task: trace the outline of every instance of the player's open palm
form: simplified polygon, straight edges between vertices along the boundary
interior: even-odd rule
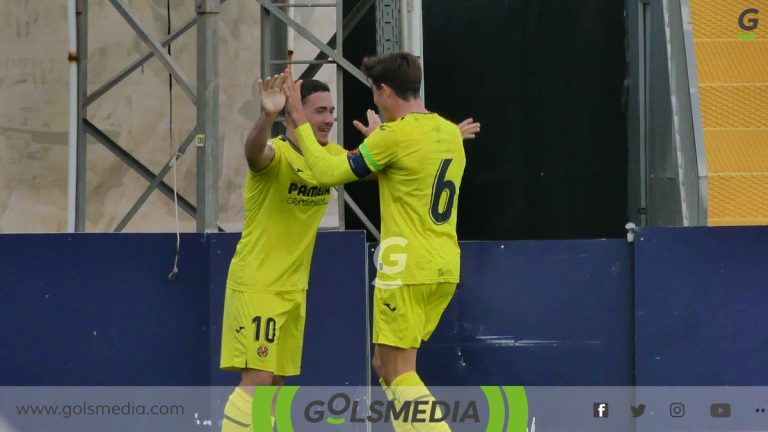
[[[281,74],[268,77],[264,80],[260,79],[258,83],[260,91],[261,102],[263,110],[268,113],[273,114],[279,113],[284,108],[286,101],[286,97],[282,90],[282,86],[285,80],[285,74]]]
[[[354,127],[358,129],[365,137],[369,136],[381,123],[381,121],[377,114],[372,110],[368,109],[366,114],[367,114],[368,125],[364,125],[361,121],[355,120],[353,122]]]
[[[480,123],[476,122],[470,117],[458,124],[463,139],[466,140],[474,139],[476,136],[476,134],[480,132]]]

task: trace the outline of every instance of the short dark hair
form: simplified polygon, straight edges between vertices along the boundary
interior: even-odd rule
[[[330,92],[330,88],[327,84],[321,81],[313,79],[307,79],[302,82],[300,91],[301,93],[301,99],[303,103],[306,99],[306,98],[316,93],[325,92]]]
[[[405,52],[399,52],[381,56],[364,58],[361,68],[362,71],[378,89],[383,83],[392,88],[396,95],[403,100],[408,100],[419,97],[422,77],[422,73],[418,57],[412,54]]]

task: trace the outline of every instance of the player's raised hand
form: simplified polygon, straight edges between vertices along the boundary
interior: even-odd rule
[[[353,120],[353,126],[359,130],[365,137],[369,136],[381,123],[380,119],[376,113],[370,109],[366,112],[368,123],[369,124],[365,125],[361,122],[357,120]]]
[[[285,73],[285,79],[282,85],[282,91],[285,98],[287,98],[285,105],[286,109],[286,117],[290,127],[294,128],[307,122],[303,109],[301,97],[301,88],[302,80],[294,82],[293,80],[291,71],[287,69]]]
[[[476,122],[470,117],[458,124],[463,140],[474,139],[479,131],[481,126],[480,123]]]
[[[258,81],[258,85],[261,101],[262,109],[269,114],[278,114],[284,107],[286,102],[286,98],[281,89],[285,79],[285,73],[268,77],[264,80],[260,79]]]

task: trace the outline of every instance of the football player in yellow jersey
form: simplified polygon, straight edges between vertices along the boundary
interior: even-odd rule
[[[434,399],[416,372],[417,351],[421,343],[429,338],[453,295],[459,279],[460,252],[456,234],[456,224],[459,189],[466,161],[459,127],[426,109],[420,98],[421,70],[417,57],[407,53],[396,53],[380,57],[364,59],[362,69],[371,82],[374,100],[386,120],[355,150],[345,155],[329,155],[318,144],[300,104],[299,83],[293,83],[289,73],[283,87],[288,100],[286,105],[287,117],[314,178],[321,184],[329,186],[353,181],[377,173],[380,186],[382,233],[373,301],[375,350],[373,364],[385,392],[399,407],[407,401],[427,403],[429,413]],[[396,431],[450,431],[443,420],[421,423],[392,422]]]
[[[259,82],[263,112],[246,139],[244,151],[249,168],[244,191],[244,230],[229,268],[222,327],[221,369],[241,371],[241,381],[226,403],[222,428],[223,432],[250,431],[253,386],[282,385],[286,377],[300,373],[306,305],[306,294],[312,253],[317,230],[331,195],[331,188],[320,184],[314,179],[301,154],[292,131],[287,131],[286,135],[269,140],[272,125],[285,104],[285,97],[281,90],[285,76],[281,74]],[[319,81],[309,80],[301,85],[301,105],[309,122],[313,135],[328,155],[342,155],[346,153],[342,147],[328,140],[334,121],[334,106],[328,86]]]

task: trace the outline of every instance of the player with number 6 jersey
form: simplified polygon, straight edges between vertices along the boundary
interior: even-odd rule
[[[421,68],[417,57],[406,52],[364,59],[362,70],[370,80],[374,101],[386,121],[370,134],[360,146],[346,155],[331,156],[319,146],[301,109],[298,85],[287,79],[283,86],[287,98],[286,109],[289,127],[293,129],[310,170],[320,184],[332,185],[350,182],[377,173],[379,182],[382,230],[373,300],[373,340],[375,347],[373,366],[388,397],[399,409],[406,403],[422,402],[432,406],[426,410],[441,418],[440,408],[416,372],[417,349],[431,336],[454,293],[459,280],[460,252],[456,232],[459,187],[466,163],[461,131],[456,125],[427,110],[420,98]],[[451,430],[442,419],[424,423],[406,423],[392,418],[395,431],[440,432]]]
[[[383,124],[362,143],[358,150],[368,167],[379,176],[382,241],[388,248],[387,252],[405,254],[407,261],[401,272],[379,271],[377,278],[377,286],[394,286],[400,284],[429,284],[441,282],[457,283],[459,279],[460,254],[456,232],[458,198],[460,184],[466,161],[461,134],[456,125],[434,113],[410,113],[399,119]]]

